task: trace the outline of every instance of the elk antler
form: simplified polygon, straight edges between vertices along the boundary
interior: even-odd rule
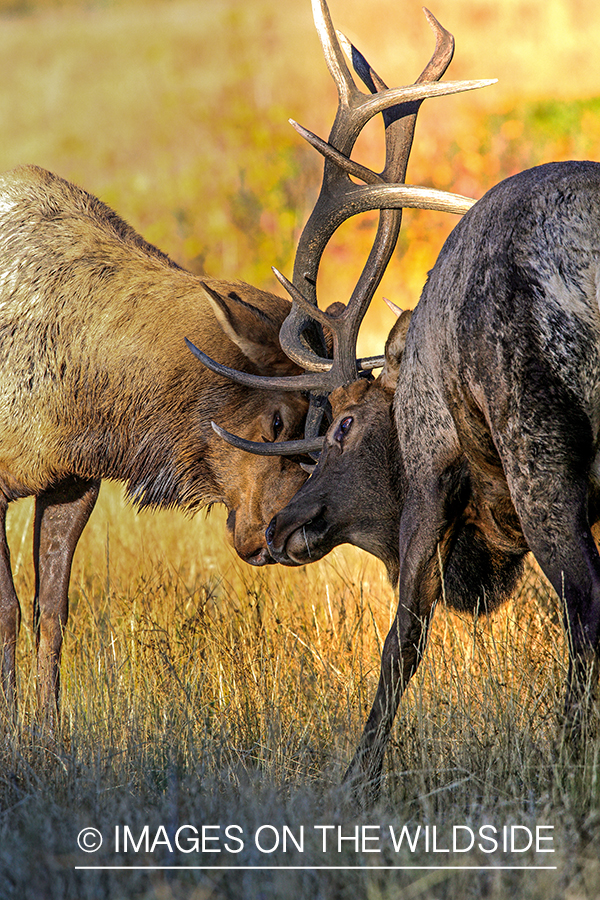
[[[290,119],[297,131],[325,157],[321,192],[298,242],[292,283],[274,268],[275,274],[292,298],[292,308],[280,330],[280,343],[287,356],[306,370],[303,375],[282,377],[252,376],[215,363],[188,341],[189,348],[210,370],[253,388],[311,392],[305,430],[305,438],[315,443],[328,395],[338,386],[349,384],[365,372],[382,365],[382,357],[356,360],[356,346],[359,328],[396,245],[404,207],[424,208],[464,214],[476,201],[450,193],[404,183],[418,111],[424,99],[466,91],[493,84],[494,80],[438,83],[450,63],[454,50],[454,39],[426,8],[424,13],[437,38],[433,56],[414,85],[389,89],[356,48],[342,34],[335,32],[325,0],[312,0],[313,14],[328,67],[338,90],[338,108],[327,143]],[[370,254],[348,303],[341,314],[332,316],[318,308],[316,293],[317,275],[322,254],[335,231],[347,218],[372,209],[380,209],[378,228]],[[384,118],[386,157],[382,173],[376,173],[349,158],[357,139],[367,122],[380,112]],[[251,452],[275,452],[282,455],[299,453],[297,441],[289,449],[284,441],[269,445],[245,446]],[[333,336],[333,359],[324,355],[325,342],[315,337],[316,326],[327,328]],[[372,94],[359,91],[346,64],[342,43],[358,75]],[[364,184],[358,185],[351,178],[359,178]]]

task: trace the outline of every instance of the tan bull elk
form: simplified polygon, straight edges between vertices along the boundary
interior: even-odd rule
[[[312,376],[311,389],[336,387],[330,397],[332,417],[314,474],[270,525],[266,535],[271,555],[281,563],[298,566],[319,559],[337,545],[351,542],[381,557],[400,590],[396,618],[384,644],[378,689],[357,751],[347,773],[348,781],[372,794],[378,791],[385,749],[399,700],[423,655],[428,625],[439,599],[460,610],[494,609],[513,593],[521,577],[525,555],[532,552],[562,601],[569,651],[566,716],[568,731],[577,733],[598,681],[600,645],[600,557],[591,530],[600,520],[600,165],[592,162],[566,162],[537,167],[500,183],[471,208],[447,239],[414,312],[401,314],[388,339],[382,373],[376,380],[340,378],[335,385]],[[349,373],[351,359],[336,364]]]
[[[100,201],[47,171],[26,166],[0,177],[0,352],[3,377],[0,388],[0,599],[1,703],[16,709],[15,651],[21,613],[13,583],[4,523],[9,502],[33,494],[36,499],[34,534],[35,582],[34,621],[38,651],[37,690],[40,709],[50,711],[58,697],[62,634],[67,620],[70,567],[75,547],[95,503],[102,478],[124,481],[130,498],[140,507],[178,506],[188,510],[219,502],[229,507],[228,528],[240,557],[257,566],[270,562],[263,533],[274,512],[295,493],[307,476],[296,462],[275,457],[258,459],[224,446],[210,427],[211,418],[256,440],[269,442],[301,436],[308,403],[301,394],[273,393],[235,385],[211,374],[195,360],[183,341],[186,335],[224,362],[252,372],[293,374],[301,370],[282,353],[277,334],[290,308],[289,301],[239,282],[201,279],[184,270],[144,240]]]

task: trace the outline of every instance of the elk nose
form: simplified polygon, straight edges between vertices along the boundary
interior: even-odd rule
[[[272,519],[269,525],[266,530],[265,536],[266,538],[267,544],[270,548],[275,536],[275,519]]]

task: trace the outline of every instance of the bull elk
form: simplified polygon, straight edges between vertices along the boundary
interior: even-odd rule
[[[290,308],[289,301],[242,283],[199,278],[184,270],[147,242],[100,201],[71,184],[37,167],[23,167],[0,177],[0,348],[3,376],[0,388],[0,613],[1,687],[6,705],[16,709],[15,649],[21,613],[12,578],[5,526],[8,503],[20,497],[35,495],[34,555],[35,563],[34,622],[38,652],[37,689],[39,710],[51,710],[58,697],[62,634],[67,620],[70,567],[77,542],[94,506],[102,478],[124,480],[129,497],[140,507],[178,506],[188,510],[219,502],[229,508],[228,527],[238,555],[258,566],[270,561],[263,535],[266,525],[283,500],[289,500],[307,477],[297,462],[274,457],[252,460],[247,454],[224,447],[211,428],[211,418],[240,430],[252,439],[270,442],[301,435],[308,402],[300,395],[251,390],[216,377],[197,362],[184,344],[185,335],[224,361],[255,373],[299,372],[279,347],[278,331]]]
[[[429,622],[440,598],[457,610],[494,609],[511,595],[519,583],[526,554],[531,551],[562,601],[569,650],[566,709],[567,730],[577,733],[597,681],[600,645],[600,558],[591,530],[600,520],[600,165],[592,162],[564,162],[534,168],[501,182],[474,205],[450,234],[428,279],[414,313],[400,315],[387,340],[383,370],[375,380],[345,377],[322,383],[331,393],[332,418],[314,472],[295,497],[270,523],[266,537],[271,555],[280,563],[295,566],[318,560],[337,545],[350,542],[382,558],[399,590],[398,611],[383,648],[380,680],[362,738],[345,778],[371,795],[378,791],[385,749],[400,698],[423,655]],[[336,366],[351,371],[351,360]],[[318,375],[310,387],[318,391]]]

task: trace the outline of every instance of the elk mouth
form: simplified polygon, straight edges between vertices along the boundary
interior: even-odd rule
[[[274,564],[276,561],[265,547],[259,549],[254,553],[250,555],[241,557],[247,564],[257,567]]]
[[[334,544],[326,540],[331,527],[325,517],[325,509],[321,508],[318,512],[306,519],[301,525],[297,524],[297,519],[286,524],[281,513],[274,517],[269,526],[266,533],[267,545],[272,558],[278,563],[289,566],[302,566],[319,559],[326,555]]]

